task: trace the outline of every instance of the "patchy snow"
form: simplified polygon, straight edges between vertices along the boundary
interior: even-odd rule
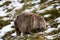
[[[48,38],[46,39],[55,39],[51,36],[49,35],[44,37]]]
[[[2,6],[1,8],[0,6],[0,16],[5,16],[9,13],[6,13],[7,10],[3,10],[7,7],[6,6]]]
[[[40,5],[39,4],[32,7],[33,8],[34,8],[38,10]]]
[[[59,17],[54,20],[56,23],[60,23],[60,17]]]
[[[50,40],[50,39],[54,39],[58,37],[60,37],[60,33],[56,33],[58,34],[50,35],[45,36],[46,38]]]
[[[4,27],[0,30],[0,38],[4,36],[7,32],[14,30],[15,29],[10,27],[14,25],[14,22],[10,22],[12,23]]]
[[[57,27],[57,29],[60,29],[60,23]]]
[[[48,28],[45,32],[45,33],[49,33],[55,30],[57,30],[57,28]]]
[[[0,7],[0,11],[5,11],[6,12],[8,10],[4,10],[7,8],[5,4],[4,6]]]
[[[24,12],[30,12],[34,10],[29,9],[25,9]]]
[[[14,2],[13,2],[9,5],[16,8],[14,9],[18,9],[22,8],[23,4],[24,6],[24,3]]]
[[[2,20],[7,21],[7,20],[11,20],[13,18],[16,9],[19,9],[23,7],[24,3],[19,3],[18,0],[3,0],[0,3],[1,6],[4,2],[6,2],[6,1],[11,1],[12,3],[7,6],[2,6],[2,7],[0,7],[0,16],[5,16],[9,14],[12,14],[11,18],[6,18],[6,17],[2,18]],[[11,22],[12,23],[4,27],[0,30],[0,38],[3,37],[8,32],[14,30],[13,28],[10,27],[14,25],[13,22]],[[8,13],[6,12],[7,11],[7,9],[13,9],[11,12],[8,12]],[[14,35],[16,34],[14,33]],[[8,8],[6,9],[6,8]],[[13,8],[14,8],[14,9]]]
[[[50,2],[51,1],[53,0],[48,0],[46,3]]]
[[[35,0],[37,1],[33,1],[32,4],[40,2],[40,0]]]
[[[31,4],[36,4],[40,2],[40,0],[34,0],[26,3],[28,4],[33,3]]]
[[[47,8],[40,10],[39,10],[36,12],[42,13],[46,11],[47,10],[51,10],[53,7],[53,5],[48,6]]]
[[[30,12],[36,9],[32,7],[31,9],[25,9],[24,12]]]
[[[0,40],[4,40],[2,39],[0,39]]]
[[[58,33],[59,38],[60,37],[60,33]]]
[[[47,1],[51,1],[53,0],[49,0]]]
[[[43,16],[46,18],[50,16],[50,14],[49,14]]]
[[[48,25],[48,29],[49,28],[52,26]]]
[[[6,16],[7,14],[9,14],[9,12],[8,13],[6,13],[7,9],[12,9],[12,8],[15,8],[13,9],[13,13],[16,9],[19,9],[23,7],[24,3],[20,3],[17,0],[10,0],[12,3],[7,6],[4,5],[4,6],[0,7],[0,16]],[[2,3],[8,0],[2,0],[2,2],[0,2],[0,3]],[[6,8],[8,8],[6,9]],[[10,13],[12,13],[10,12]]]
[[[24,12],[32,12],[34,10],[38,10],[39,8],[39,4],[34,6],[30,9],[25,9]]]
[[[12,3],[8,5],[10,6],[7,6],[8,9],[13,8],[15,8],[12,10],[16,11],[14,10],[19,9],[23,7],[24,3],[20,3],[16,0],[11,0]]]
[[[46,22],[47,27],[50,28],[50,26],[51,28],[50,23]]]
[[[0,11],[0,16],[5,16],[9,13],[4,13],[7,11]]]
[[[60,9],[60,6],[57,6],[56,8],[57,10]]]
[[[0,5],[1,5],[3,4],[7,1],[4,0],[0,1]]]
[[[12,34],[10,35],[12,36],[17,36],[16,33],[16,32]]]
[[[14,20],[11,18],[5,17],[1,19],[5,21],[10,20]]]
[[[16,32],[12,34],[10,35],[12,36],[17,36],[16,33]],[[20,37],[23,37],[23,33],[21,33]]]

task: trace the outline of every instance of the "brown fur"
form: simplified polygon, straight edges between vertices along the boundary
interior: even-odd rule
[[[25,13],[21,13],[20,16],[19,14],[15,20],[15,22],[14,22],[17,35],[19,36],[21,32],[24,33],[34,33],[39,32],[45,29],[46,29],[46,25],[45,21],[43,17],[37,14],[30,13],[24,12]]]

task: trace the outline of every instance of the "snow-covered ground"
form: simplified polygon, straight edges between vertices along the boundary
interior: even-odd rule
[[[60,17],[59,17],[54,20],[54,21],[58,23],[60,23]]]
[[[16,9],[23,8],[21,7],[25,4],[24,3],[20,3],[16,0],[8,0],[9,1],[13,2],[7,6],[4,5],[5,6],[0,7],[0,16],[5,16],[9,14],[10,13],[10,14],[14,14]],[[12,11],[7,13],[5,12],[9,9],[11,9],[14,8]],[[3,3],[7,1],[7,0],[2,0],[0,3],[0,5],[2,5],[1,3]],[[7,9],[6,10],[6,8],[7,8]]]
[[[5,16],[9,14],[12,14],[13,16],[10,17],[12,18],[5,18],[7,17],[1,19],[5,21],[7,20],[11,20],[14,15],[15,11],[15,10],[23,7],[24,3],[19,3],[19,1],[15,0],[9,0],[9,1],[13,2],[7,6],[4,6],[0,7],[0,17],[3,16]],[[0,30],[0,38],[4,36],[7,32],[14,30],[14,29],[10,27],[14,25],[14,22],[11,22],[11,24],[7,25]],[[38,10],[41,8],[39,8],[39,4],[34,6],[30,9],[25,9],[25,11],[29,12],[34,10],[37,9],[37,12],[41,13],[47,10],[51,10],[53,7],[53,5],[51,5],[46,8],[42,10]],[[48,33],[52,32],[54,30],[58,30],[60,27],[60,26],[59,24],[57,28],[49,28],[44,32]],[[60,23],[60,17],[58,18],[57,18],[53,21],[57,21],[55,22]],[[47,36],[45,36],[49,39],[53,39],[53,37],[54,35],[49,36],[51,35]],[[7,11],[6,8],[10,9],[15,8],[10,12],[5,12]],[[2,0],[0,3],[1,6],[4,2],[8,1],[8,0]],[[39,2],[39,0],[32,2],[32,4],[35,3]],[[49,17],[50,15],[49,13],[48,15],[44,15],[44,17]],[[10,35],[14,36],[16,35],[16,32]],[[60,6],[55,7],[58,9],[60,8]],[[47,1],[49,2],[50,0]],[[1,38],[0,40],[2,40]],[[4,11],[4,9],[5,9],[5,10]]]
[[[25,4],[24,3],[20,3],[16,0],[2,0],[1,2],[0,0],[0,4],[1,6],[4,2],[9,1],[13,2],[7,6],[3,5],[5,6],[0,7],[0,17],[3,17],[5,18],[2,18],[2,20],[7,21],[8,20],[12,20],[12,18],[14,15],[16,9],[21,8],[23,8],[21,7]],[[11,22],[11,24],[7,25],[0,30],[0,38],[1,38],[6,34],[7,34],[7,32],[14,30],[16,29],[10,27],[14,25],[14,22]],[[4,17],[5,16],[9,14],[13,14],[12,15],[11,17]],[[7,12],[7,10],[10,9],[14,8],[13,7],[15,8],[10,12]],[[8,9],[6,9],[7,7]],[[14,19],[13,18],[13,20],[14,20]],[[0,39],[1,40],[3,39],[1,39]]]
[[[50,14],[49,14],[43,16],[46,18],[50,16]]]
[[[48,6],[47,8],[40,10],[39,10],[36,12],[42,13],[46,11],[47,10],[51,10],[53,7],[53,5]]]
[[[0,30],[0,38],[4,36],[7,32],[14,30],[15,29],[10,27],[14,25],[14,24],[15,23],[11,22],[12,23],[4,27]]]

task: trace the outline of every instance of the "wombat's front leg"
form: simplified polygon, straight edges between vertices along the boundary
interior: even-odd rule
[[[17,36],[20,36],[21,32],[18,27],[16,21],[13,23],[15,24],[15,28]]]
[[[20,36],[21,32],[21,30],[20,32],[18,27],[15,28],[17,35],[18,36]]]

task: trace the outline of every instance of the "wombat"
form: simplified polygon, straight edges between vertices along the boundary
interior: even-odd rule
[[[32,13],[24,12],[20,14],[16,17],[16,18],[14,22],[15,26],[15,29],[18,37],[21,33],[23,33],[27,34],[40,32],[45,30],[46,28],[46,23],[44,19],[41,15]]]

